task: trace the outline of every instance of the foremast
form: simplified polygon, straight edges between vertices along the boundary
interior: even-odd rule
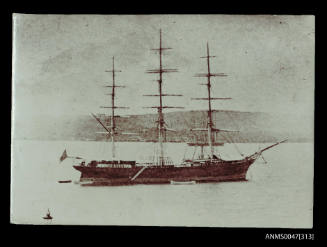
[[[101,125],[107,132],[110,137],[111,141],[111,148],[112,160],[115,160],[116,158],[115,136],[117,134],[116,130],[116,126],[115,117],[116,119],[115,113],[115,109],[126,109],[129,107],[117,106],[115,105],[116,89],[117,88],[123,88],[126,86],[122,85],[116,85],[116,74],[117,72],[121,72],[121,70],[119,70],[115,69],[115,60],[113,56],[112,59],[112,70],[107,70],[104,72],[108,72],[112,73],[112,84],[110,85],[104,85],[104,87],[109,88],[111,88],[111,93],[107,94],[105,94],[111,96],[111,106],[100,106],[100,108],[107,108],[111,109],[110,122],[110,126],[106,126],[98,117],[93,114],[92,115]]]
[[[163,55],[163,51],[168,50],[173,48],[168,48],[162,47],[162,32],[160,28],[160,33],[159,48],[152,49],[150,49],[154,51],[159,52],[159,67],[160,68],[156,69],[147,70],[147,73],[154,73],[159,74],[159,79],[155,81],[159,82],[158,83],[158,94],[148,95],[143,95],[146,96],[150,96],[159,97],[159,106],[144,107],[147,108],[157,108],[158,116],[157,125],[158,123],[158,134],[159,152],[159,156],[158,165],[161,166],[165,165],[165,161],[164,157],[165,157],[163,144],[165,141],[165,131],[167,131],[166,125],[164,120],[163,109],[170,108],[182,108],[184,107],[168,106],[163,105],[163,97],[168,96],[183,96],[179,94],[169,94],[163,93],[163,73],[177,72],[177,70],[175,69],[171,69],[163,68],[162,59]]]
[[[206,85],[207,87],[208,98],[191,98],[194,100],[206,100],[208,101],[207,122],[207,128],[203,129],[192,129],[194,130],[198,130],[207,131],[208,139],[208,144],[210,151],[210,159],[212,159],[214,155],[214,146],[216,145],[215,141],[215,137],[214,133],[216,133],[224,130],[218,129],[216,129],[213,122],[212,115],[213,109],[212,111],[211,102],[213,100],[227,100],[232,98],[219,98],[211,97],[211,77],[223,77],[227,76],[226,74],[222,73],[211,73],[210,64],[210,58],[213,58],[217,56],[211,56],[209,52],[209,45],[207,41],[207,55],[200,58],[205,58],[207,62],[207,73],[202,73],[194,75],[197,77],[207,77],[207,82],[205,83],[201,83],[201,85]]]

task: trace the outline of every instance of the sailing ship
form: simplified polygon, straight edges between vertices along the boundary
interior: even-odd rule
[[[178,71],[175,69],[164,68],[162,62],[163,52],[172,48],[166,48],[162,46],[162,33],[160,29],[159,48],[151,49],[159,53],[159,68],[148,70],[147,73],[158,74],[158,94],[146,95],[143,96],[159,97],[159,102],[158,106],[146,107],[156,109],[158,114],[157,125],[158,140],[156,144],[158,145],[158,151],[151,162],[143,163],[137,163],[134,161],[128,161],[114,160],[115,147],[114,144],[115,126],[114,109],[117,108],[114,104],[115,87],[119,87],[115,83],[115,78],[114,59],[112,72],[113,78],[113,84],[108,87],[112,87],[112,106],[111,125],[111,129],[107,128],[98,117],[92,115],[111,136],[113,160],[109,161],[92,161],[86,165],[84,161],[74,166],[75,169],[81,172],[80,181],[82,185],[94,186],[113,185],[154,184],[198,183],[205,182],[236,181],[245,181],[247,172],[250,166],[261,156],[263,152],[285,141],[279,142],[258,151],[239,160],[223,160],[218,153],[214,153],[214,147],[223,144],[215,141],[215,133],[229,130],[218,129],[214,125],[212,115],[211,100],[225,100],[231,98],[215,98],[211,96],[211,77],[226,76],[224,73],[212,73],[210,69],[210,58],[215,56],[210,56],[209,51],[209,46],[207,43],[207,55],[203,58],[206,58],[208,71],[204,74],[195,75],[201,77],[207,77],[207,82],[203,85],[207,86],[208,98],[195,98],[195,100],[208,100],[207,123],[206,128],[200,129],[192,129],[192,131],[205,131],[207,134],[207,142],[203,143],[189,143],[189,146],[201,146],[202,154],[196,159],[185,159],[179,164],[174,164],[170,158],[166,156],[164,147],[166,131],[170,131],[165,122],[164,118],[163,109],[178,108],[184,107],[168,106],[163,104],[163,98],[173,96],[183,96],[179,94],[169,94],[163,92],[163,74]],[[205,158],[203,154],[203,147],[208,146],[210,151],[209,157]]]

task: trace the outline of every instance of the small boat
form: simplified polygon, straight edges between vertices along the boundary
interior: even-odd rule
[[[71,183],[73,181],[71,180],[60,180],[57,182],[62,183]]]
[[[89,185],[94,183],[94,181],[88,180],[84,181],[79,181],[78,184],[83,185]]]
[[[196,184],[196,181],[175,181],[171,180],[170,183],[172,185],[189,185]]]
[[[44,218],[43,216],[43,219],[48,220],[52,220],[53,218],[50,213],[49,209],[48,208],[48,212]]]

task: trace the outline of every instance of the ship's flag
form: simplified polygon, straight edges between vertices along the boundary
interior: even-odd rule
[[[66,150],[66,148],[60,158],[60,162],[61,162],[67,158],[68,156]]]

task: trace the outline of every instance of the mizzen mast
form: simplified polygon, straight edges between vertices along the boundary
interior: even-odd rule
[[[100,123],[109,133],[111,137],[112,147],[112,157],[113,161],[116,157],[115,142],[116,128],[115,117],[115,109],[121,108],[127,108],[129,107],[116,106],[115,103],[115,98],[116,94],[115,89],[118,88],[123,88],[126,86],[120,85],[116,85],[115,80],[116,74],[117,72],[121,72],[121,70],[116,70],[115,67],[114,61],[114,57],[112,57],[112,70],[107,70],[104,72],[111,72],[112,74],[112,84],[110,85],[105,85],[104,87],[112,88],[111,93],[105,95],[110,95],[111,97],[111,106],[102,106],[99,108],[110,108],[111,110],[111,117],[110,128],[105,128],[105,127],[101,121],[94,116]]]
[[[213,111],[211,105],[211,100],[227,100],[232,98],[219,98],[211,97],[211,77],[223,77],[227,76],[226,74],[222,73],[211,73],[210,66],[210,58],[213,58],[217,56],[210,56],[208,42],[207,44],[207,55],[200,58],[205,58],[207,61],[207,73],[202,73],[194,75],[197,77],[207,77],[207,83],[201,83],[201,85],[206,85],[207,87],[208,97],[206,98],[191,98],[194,100],[207,100],[208,102],[207,128],[205,129],[193,129],[196,130],[203,130],[207,131],[208,135],[208,144],[210,148],[210,159],[212,159],[214,154],[215,138],[214,132],[218,132],[223,130],[214,128],[214,124],[212,118],[212,113]]]
[[[166,48],[162,47],[162,33],[160,28],[160,35],[159,48],[151,49],[152,50],[159,52],[159,69],[152,69],[147,71],[147,73],[154,73],[159,74],[159,79],[155,81],[159,82],[158,83],[158,90],[159,94],[147,95],[143,95],[146,96],[152,96],[159,97],[159,106],[155,106],[147,107],[145,108],[156,108],[158,112],[158,131],[159,153],[160,151],[158,165],[163,166],[164,164],[164,152],[163,143],[165,140],[165,131],[168,130],[166,127],[163,114],[163,109],[172,108],[182,108],[184,107],[168,106],[163,105],[163,97],[168,96],[183,96],[179,94],[169,94],[163,93],[163,73],[177,72],[177,70],[175,69],[171,69],[163,68],[162,61],[162,59],[163,51],[168,50],[173,48]]]

